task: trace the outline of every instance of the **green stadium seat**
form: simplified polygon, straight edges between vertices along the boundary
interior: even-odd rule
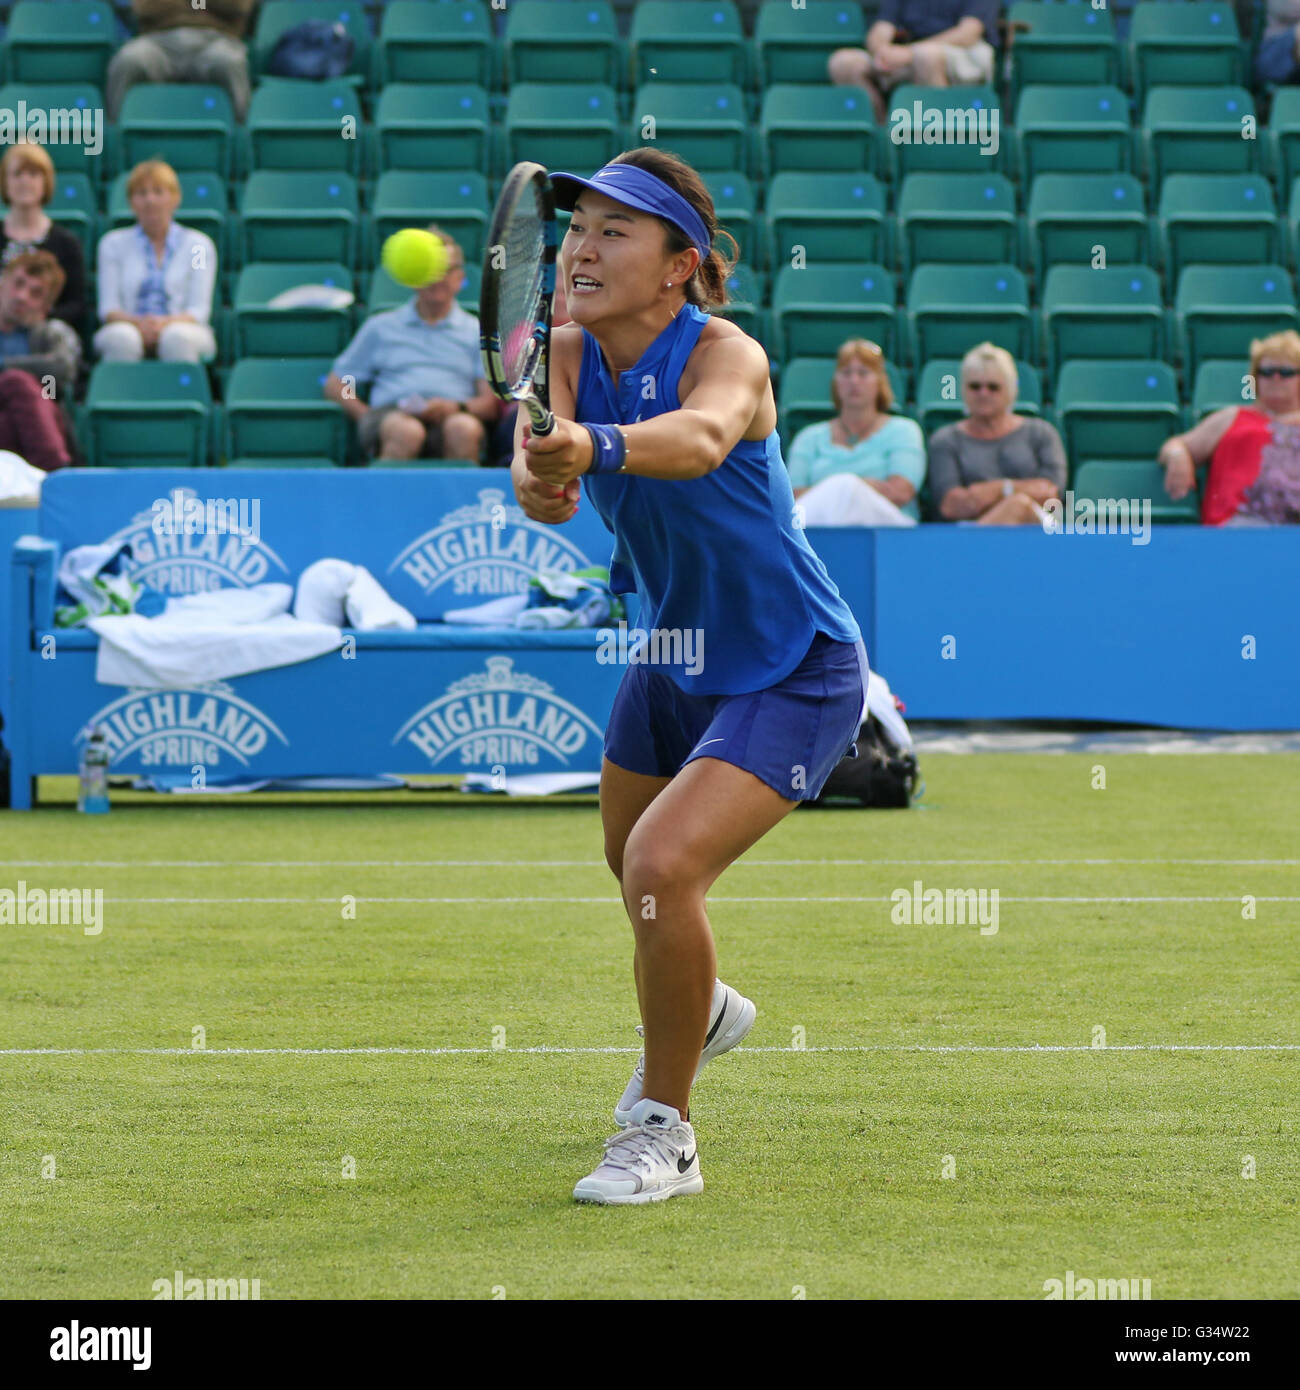
[[[410,83],[389,83],[380,94],[374,117],[382,169],[436,170],[481,169],[488,167],[489,96],[486,90],[480,86],[457,84],[429,85]]]
[[[1296,300],[1288,271],[1280,265],[1238,266],[1192,266],[1181,271],[1174,303],[1175,318],[1185,375],[1193,381],[1202,360],[1236,358],[1245,372],[1251,340],[1297,326]]]
[[[1171,173],[1246,173],[1255,171],[1260,164],[1259,140],[1243,137],[1243,120],[1256,117],[1253,98],[1243,87],[1158,87],[1148,93],[1143,113],[1142,138],[1147,172],[1153,184],[1158,185]]]
[[[702,172],[749,168],[750,127],[744,94],[738,85],[718,83],[674,83],[651,81],[637,88],[633,98],[630,134],[632,143],[669,148]]]
[[[216,172],[184,170],[177,173],[181,189],[181,201],[175,216],[177,222],[204,232],[216,245],[223,268],[232,269],[231,261],[238,260],[236,239],[231,235],[232,218],[228,210],[227,191],[225,181]],[[136,220],[127,195],[128,173],[121,173],[110,186],[106,198],[105,230],[131,225]]]
[[[20,0],[9,13],[4,52],[6,81],[20,83],[87,83],[102,87],[110,55],[117,45],[113,12],[106,0]]]
[[[959,358],[979,342],[989,341],[1010,351],[1015,358],[1032,358],[1034,347],[1034,324],[1030,313],[1028,292],[1024,274],[1012,264],[922,264],[913,271],[907,288],[906,309],[912,362],[919,367],[932,358]]]
[[[812,265],[799,269],[784,265],[775,276],[772,304],[775,356],[782,360],[798,357],[834,357],[846,339],[864,337],[878,343],[887,359],[900,357],[893,275],[881,264],[856,263],[852,264]]]
[[[124,99],[118,127],[121,168],[128,170],[145,159],[162,158],[176,170],[214,170],[229,179],[232,168],[235,122],[229,96],[223,87],[194,84],[141,83],[131,88]]]
[[[1300,86],[1284,86],[1276,89],[1273,95],[1268,132],[1279,194],[1293,189],[1296,178],[1300,176]]]
[[[673,83],[729,83],[743,85],[746,81],[746,49],[739,14],[733,0],[638,0],[633,11],[630,36],[634,83],[639,86],[670,75]]]
[[[624,147],[615,90],[607,85],[550,83],[520,83],[511,89],[506,106],[505,155],[508,166],[525,159],[538,162],[553,170],[587,173],[603,165]]]
[[[886,200],[883,186],[871,174],[846,172],[800,173],[787,171],[778,174],[768,183],[766,222],[768,254],[773,269],[790,264],[801,247],[804,264],[835,262],[886,262],[888,255],[886,240]]]
[[[902,270],[927,262],[1016,262],[1019,258],[1019,236],[1015,197],[1011,182],[999,173],[982,171],[977,173],[911,174],[904,179],[898,199],[898,238]]]
[[[890,95],[890,110],[886,130],[896,178],[919,172],[986,174],[1003,167],[1006,157],[997,91],[991,86],[971,85],[940,88],[906,84],[896,87]],[[933,129],[942,137],[931,141],[929,133],[935,120],[941,123]],[[979,139],[986,134],[989,143],[982,146]]]
[[[1020,176],[1028,183],[1043,173],[1119,173],[1134,169],[1134,135],[1130,124],[1128,99],[1117,86],[1034,86],[1027,86],[1019,93],[1015,121],[1015,138],[1018,144]]]
[[[1259,174],[1170,174],[1161,187],[1158,215],[1166,279],[1173,285],[1184,266],[1193,263],[1267,263],[1281,260],[1283,240],[1271,184]]]
[[[333,361],[328,358],[273,359],[244,358],[235,363],[225,388],[225,456],[231,458],[327,457],[342,465],[348,449],[348,419],[340,405],[323,397],[323,386]]]
[[[344,79],[354,87],[369,80],[371,69],[371,36],[363,5],[355,0],[263,0],[258,9],[256,27],[249,45],[251,67],[257,77],[267,74],[267,64],[278,41],[287,30],[309,21],[322,20],[331,24],[342,24],[352,39],[354,46],[352,59]]]
[[[99,362],[91,373],[83,416],[87,429],[87,447],[91,459],[98,466],[200,467],[207,462],[209,421],[212,404],[206,370],[200,364],[144,361],[135,363]]]
[[[1252,404],[1255,398],[1255,387],[1250,378],[1248,361],[1240,357],[1231,359],[1208,359],[1200,362],[1195,374],[1189,424],[1193,424],[1211,412],[1229,406],[1238,407]]]
[[[612,6],[605,0],[511,0],[506,20],[505,39],[506,78],[508,87],[520,82],[585,82],[621,87],[623,83],[622,47]]]
[[[484,176],[476,171],[419,173],[408,170],[391,170],[381,175],[374,188],[370,216],[371,238],[367,253],[368,259],[376,259],[385,238],[405,227],[422,227],[435,222],[458,242],[467,261],[479,261],[483,256],[489,219],[488,185]]]
[[[317,262],[248,264],[240,273],[234,293],[233,318],[233,357],[335,357],[347,344],[353,331],[350,308],[307,308],[277,309],[270,306],[277,295],[301,285],[325,285],[353,291],[353,274],[342,264]]]
[[[836,364],[835,357],[797,358],[787,362],[782,369],[778,397],[778,407],[781,420],[781,436],[787,447],[800,430],[809,425],[830,419],[835,413],[831,397],[831,384]],[[893,413],[902,413],[907,397],[907,372],[892,362],[887,360],[886,369],[893,392]]]
[[[1118,52],[1110,10],[1085,3],[1045,3],[1041,0],[1019,0],[1008,9],[1007,21],[1013,35],[1009,54],[1011,62],[1011,92],[1013,97],[1028,84],[1115,84],[1118,80]]]
[[[1072,360],[1062,365],[1055,395],[1055,413],[1068,458],[1076,468],[1081,461],[1146,457],[1154,459],[1164,442],[1181,429],[1181,411],[1175,374],[1167,363],[1149,360],[1111,361]]]
[[[1134,9],[1130,33],[1133,85],[1136,98],[1140,105],[1148,91],[1158,86],[1209,87],[1235,84],[1241,80],[1240,40],[1233,6],[1220,0],[1200,0],[1194,4],[1142,3]]]
[[[475,83],[486,88],[491,84],[494,47],[490,12],[484,0],[391,0],[384,5],[377,46],[379,74],[382,83]]]
[[[341,170],[357,176],[361,170],[363,145],[361,108],[355,89],[344,80],[314,82],[278,78],[266,80],[254,91],[246,123],[254,168],[265,170]]]
[[[1146,263],[1150,257],[1149,221],[1145,211],[1142,186],[1135,176],[1123,173],[1103,174],[1040,174],[1034,179],[1029,198],[1027,219],[1033,269],[1039,279],[1055,264],[1090,265],[1097,246],[1103,246],[1108,264]]]
[[[757,197],[752,183],[748,176],[737,170],[706,173],[702,176],[712,197],[719,226],[734,235],[740,248],[739,261],[760,268],[763,261],[762,239],[758,234],[756,213]]]
[[[358,201],[356,181],[346,174],[259,170],[252,173],[241,191],[242,261],[300,261],[304,247],[309,247],[317,258],[355,266],[358,252]]]
[[[97,132],[103,137],[106,150],[111,131],[102,121],[103,96],[100,87],[83,82],[33,84],[25,82],[7,82],[0,90],[0,110],[16,113],[24,102],[29,115],[27,132],[41,135],[41,126],[32,124],[32,113],[44,113],[52,111],[80,112],[83,139],[74,139],[70,144],[48,140],[48,128],[44,133],[46,137],[35,141],[45,147],[58,172],[87,174],[94,181],[102,179],[107,159],[91,154],[93,138]],[[78,135],[75,125],[69,124],[67,133],[72,136]]]
[[[760,134],[765,165],[769,176],[784,171],[810,170],[885,173],[879,154],[874,115],[869,97],[863,90],[841,86],[812,87],[777,83],[763,93],[760,115]]]
[[[1179,502],[1172,501],[1164,490],[1164,469],[1153,460],[1137,458],[1125,460],[1088,460],[1079,464],[1071,484],[1076,508],[1085,500],[1098,504],[1100,518],[1106,516],[1105,503],[1120,501],[1150,501],[1150,520],[1155,523],[1195,523],[1199,521],[1199,503],[1195,490]]]
[[[399,307],[409,301],[415,292],[393,280],[382,266],[378,266],[370,273],[365,308],[366,315]],[[458,304],[469,312],[478,315],[481,279],[481,265],[473,261],[467,261],[465,269],[465,283],[457,298]]]
[[[308,457],[285,456],[281,457],[243,457],[226,459],[224,466],[228,468],[255,470],[273,468],[277,469],[290,468],[331,468],[337,466],[336,460],[326,457]]]
[[[855,0],[816,0],[797,9],[786,0],[764,0],[758,12],[755,29],[755,41],[760,89],[779,83],[824,84],[828,79],[828,61],[831,53],[842,47],[862,45],[865,27],[861,5]]]
[[[766,302],[766,277],[749,265],[737,264],[726,282],[729,301],[725,307],[717,311],[718,316],[732,321],[751,337],[766,345],[768,330],[768,315],[761,306]]]
[[[1143,264],[1101,267],[1057,264],[1048,270],[1040,296],[1048,373],[1054,380],[1060,363],[1073,358],[1122,358],[1159,359],[1165,356],[1164,314],[1159,277],[1154,269]]]
[[[966,412],[961,390],[961,358],[934,358],[919,368],[916,398],[916,416],[927,438],[937,429],[964,418]],[[1014,410],[1020,414],[1037,416],[1043,413],[1041,377],[1033,364],[1018,358],[1016,362],[1018,382]]]

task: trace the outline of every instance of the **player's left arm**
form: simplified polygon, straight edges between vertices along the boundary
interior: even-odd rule
[[[679,409],[620,428],[627,443],[625,472],[641,476],[676,481],[699,478],[717,469],[747,431],[769,388],[770,370],[764,349],[752,339],[738,335],[722,337],[697,349],[691,363],[695,380]],[[580,424],[558,419],[555,432],[543,439],[529,439],[526,449],[531,470],[548,481],[561,483],[588,470],[591,458],[590,438]]]

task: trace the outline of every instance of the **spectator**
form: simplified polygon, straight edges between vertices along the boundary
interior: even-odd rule
[[[966,418],[936,431],[930,441],[930,491],[941,518],[1002,525],[1041,523],[1046,515],[1041,504],[1059,496],[1066,483],[1067,463],[1058,432],[1044,420],[1016,415],[1013,410],[1019,382],[1014,360],[1008,351],[985,341],[967,353],[960,364]]]
[[[359,442],[368,457],[399,460],[442,458],[478,463],[488,429],[499,416],[499,404],[482,373],[478,321],[455,300],[465,281],[463,252],[454,239],[434,226],[428,229],[442,238],[448,249],[448,269],[442,278],[419,289],[405,306],[371,315],[333,365],[324,387],[326,397],[339,402],[357,425]],[[369,403],[359,399],[358,386],[369,386]]]
[[[0,199],[9,207],[0,227],[0,269],[25,252],[40,251],[51,253],[64,273],[63,289],[50,314],[79,329],[86,312],[86,272],[82,244],[77,236],[52,222],[43,209],[53,196],[56,177],[52,161],[43,146],[25,143],[11,145],[0,162]]]
[[[48,316],[64,285],[64,271],[49,251],[30,251],[12,258],[0,272],[0,369],[22,369],[38,380],[48,395],[65,402],[73,397],[81,356],[81,339],[67,323]]]
[[[1231,406],[1212,412],[1186,433],[1169,438],[1157,456],[1165,471],[1165,490],[1173,501],[1181,500],[1194,489],[1196,464],[1210,463],[1201,514],[1204,525],[1247,527],[1300,523],[1300,335],[1289,329],[1251,342],[1250,373],[1257,386],[1255,405]]]
[[[851,339],[840,347],[830,389],[836,417],[800,429],[790,448],[788,466],[795,499],[799,499],[804,525],[910,526],[919,519],[916,496],[925,474],[926,458],[923,434],[914,420],[890,414],[894,399],[882,349],[868,340]]]
[[[206,361],[215,356],[216,346],[210,322],[217,267],[217,248],[206,234],[173,221],[180,199],[180,185],[174,170],[160,159],[137,164],[128,178],[127,191],[137,224],[106,233],[98,245],[98,313],[103,324],[94,337],[94,347],[105,361],[137,361],[147,354],[171,361]]]
[[[863,86],[869,94],[879,123],[887,117],[887,93],[902,82],[939,87],[951,85],[989,84],[993,79],[998,16],[998,0],[882,0],[878,17],[866,34],[865,46],[836,49],[829,59],[829,77],[834,84]]]
[[[124,43],[110,61],[107,72],[106,99],[108,121],[117,123],[125,96],[130,87],[141,82],[190,82],[220,85],[228,91],[236,119],[242,123],[247,113],[250,96],[249,64],[243,38],[256,0],[153,0],[132,0],[138,36]]]
[[[1255,56],[1255,75],[1260,84],[1268,86],[1294,83],[1300,79],[1300,0],[1268,0],[1266,25]]]

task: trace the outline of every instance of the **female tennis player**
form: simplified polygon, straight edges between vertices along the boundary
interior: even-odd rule
[[[802,801],[814,797],[856,736],[864,703],[866,659],[856,621],[801,531],[780,447],[768,359],[759,343],[707,310],[724,305],[730,264],[714,245],[718,232],[711,198],[695,170],[668,152],[643,147],[621,154],[590,178],[554,173],[557,204],[573,211],[558,257],[572,322],[552,333],[549,377],[555,432],[534,439],[521,412],[512,471],[519,506],[535,521],[561,524],[576,512],[581,487],[614,535],[611,586],[640,596],[639,628],[650,633],[649,661],[627,665],[605,733],[600,800],[607,863],[618,879],[635,938],[634,968],[645,1051],[615,1112],[622,1129],[605,1143],[603,1160],[573,1191],[578,1201],[637,1205],[702,1191],[703,1181],[689,1106],[692,1085],[702,1065],[740,1042],[754,1022],[754,1004],[716,979],[715,948],[705,908],[706,893],[721,873]]]

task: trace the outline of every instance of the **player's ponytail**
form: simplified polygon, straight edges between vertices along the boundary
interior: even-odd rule
[[[640,147],[622,152],[611,162],[632,164],[659,178],[693,206],[705,224],[712,242],[712,251],[685,284],[686,301],[709,312],[724,308],[730,300],[725,283],[733,272],[739,257],[739,246],[732,234],[718,227],[713,200],[701,177],[689,164],[673,153],[655,147]],[[675,225],[664,221],[668,251],[674,254],[688,249],[692,243]],[[719,244],[723,238],[730,244],[731,254],[726,254]]]

